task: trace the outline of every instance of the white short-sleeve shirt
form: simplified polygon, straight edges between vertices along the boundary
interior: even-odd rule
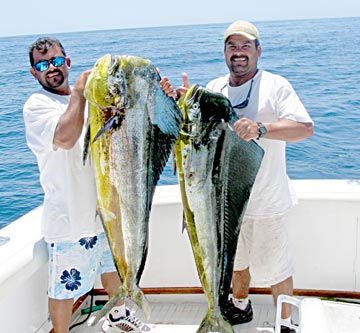
[[[70,97],[55,94],[42,89],[30,97],[25,104],[23,110],[27,144],[35,155],[37,160],[40,173],[40,182],[44,192],[44,207],[42,219],[42,231],[46,242],[75,241],[83,237],[92,236],[102,230],[101,222],[96,213],[96,185],[92,165],[88,162],[83,165],[83,139],[85,132],[85,125],[81,137],[72,149],[66,150],[53,145],[54,134],[59,118],[66,110]]]
[[[295,204],[296,199],[286,172],[286,142],[284,141],[261,138],[255,141],[264,149],[264,157],[253,187],[245,214],[245,216],[250,217],[266,218],[284,214]],[[299,122],[312,123],[312,120],[290,83],[283,77],[263,70],[259,70],[253,79],[253,83],[248,106],[242,109],[234,109],[239,117],[245,117],[254,121],[267,123],[272,122],[276,122],[283,118]],[[250,88],[251,80],[240,86],[236,87],[229,86],[229,75],[215,79],[208,83],[207,88],[215,92],[220,92],[230,99],[232,105],[239,104],[245,100]]]

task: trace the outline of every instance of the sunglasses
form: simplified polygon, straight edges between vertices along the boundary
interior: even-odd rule
[[[55,67],[60,67],[64,65],[65,63],[66,58],[64,57],[54,57],[49,60],[42,60],[36,63],[34,66],[35,69],[40,72],[43,72],[49,69],[50,63]]]
[[[252,89],[252,87],[254,79],[252,79],[250,85],[250,86],[246,99],[240,103],[234,106],[232,106],[232,108],[237,109],[242,109],[248,106],[249,101]],[[222,91],[226,86],[226,85],[220,90],[221,93]]]
[[[247,106],[249,102],[250,97],[253,83],[254,80],[252,78],[250,86],[246,99],[242,102],[232,107],[235,109],[242,109],[246,107],[247,107]]]

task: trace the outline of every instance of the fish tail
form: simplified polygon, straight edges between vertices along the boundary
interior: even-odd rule
[[[234,333],[234,330],[230,323],[224,319],[219,308],[215,309],[213,309],[209,308],[205,316],[200,324],[198,330],[197,329],[196,333],[220,332],[225,333]]]
[[[99,321],[103,317],[107,315],[114,306],[121,300],[128,298],[136,304],[144,313],[147,319],[149,319],[151,312],[151,308],[150,304],[142,290],[137,285],[131,293],[124,287],[120,287],[117,291],[113,296],[104,306],[97,314],[94,320],[90,326],[95,326]]]
[[[145,315],[147,319],[149,319],[151,314],[151,308],[150,304],[148,300],[143,292],[140,287],[136,286],[133,291],[133,293],[131,297],[130,298],[143,312]]]
[[[91,326],[95,326],[99,321],[102,317],[106,316],[110,311],[120,300],[124,300],[126,295],[126,290],[122,287],[120,287],[115,293],[112,298],[108,300],[108,301],[103,307],[97,314],[95,317],[94,321],[91,324]]]

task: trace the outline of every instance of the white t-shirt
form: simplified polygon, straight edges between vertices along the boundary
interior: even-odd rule
[[[75,241],[83,237],[93,236],[103,229],[96,212],[96,185],[92,166],[88,161],[84,166],[82,161],[83,153],[83,139],[85,132],[85,124],[81,137],[72,149],[67,150],[53,146],[53,139],[59,118],[66,110],[70,97],[54,94],[42,89],[30,97],[24,105],[23,114],[25,124],[27,144],[36,156],[40,173],[40,182],[44,192],[44,207],[42,219],[42,231],[46,242]]]
[[[261,138],[255,141],[264,149],[265,154],[254,184],[245,214],[246,217],[270,218],[274,216],[281,215],[290,209],[295,203],[296,199],[289,180],[286,169],[286,142],[284,141]],[[311,118],[291,85],[286,79],[282,77],[260,69],[253,79],[253,83],[249,103],[247,107],[242,109],[234,109],[239,117],[245,117],[255,121],[267,123],[276,122],[283,118],[299,122],[312,123]],[[207,88],[215,92],[220,92],[231,100],[232,105],[237,105],[245,100],[250,88],[251,80],[240,86],[236,87],[229,86],[229,75],[215,79],[208,83]]]

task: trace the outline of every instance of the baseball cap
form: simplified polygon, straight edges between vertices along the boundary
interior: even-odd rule
[[[236,21],[230,25],[225,32],[224,37],[224,42],[232,35],[240,35],[251,40],[258,40],[260,43],[260,37],[259,33],[257,29],[252,23],[245,21]]]

